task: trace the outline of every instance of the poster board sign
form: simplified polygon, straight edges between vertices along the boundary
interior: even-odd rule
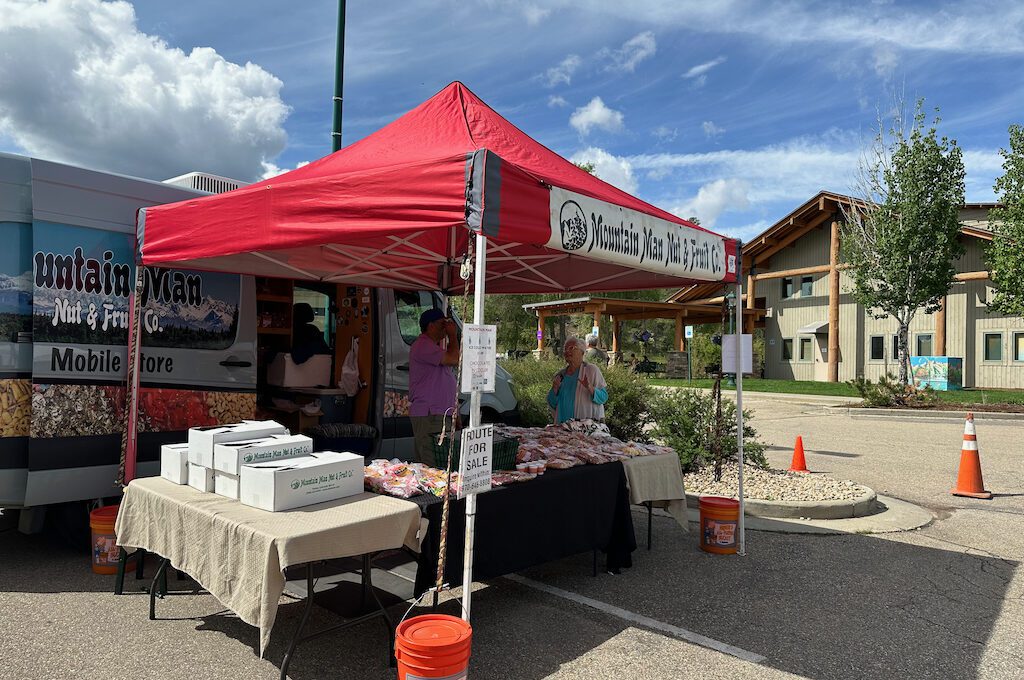
[[[692,339],[694,336],[694,326],[690,325],[684,326],[684,339]]]
[[[463,327],[462,368],[461,391],[466,392],[477,390],[484,392],[495,392],[496,356],[496,325],[484,325],[468,324]]]
[[[462,499],[469,495],[489,491],[491,487],[491,475],[493,464],[492,450],[494,425],[483,425],[475,428],[468,428],[461,431],[461,448],[459,468],[459,487],[458,498]]]
[[[725,373],[737,373],[737,346],[735,334],[727,334],[722,336],[722,371]],[[742,373],[749,374],[753,372],[752,334],[742,334],[741,339],[740,347],[742,354]]]

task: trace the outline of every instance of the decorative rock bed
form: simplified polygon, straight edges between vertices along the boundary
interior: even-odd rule
[[[744,475],[745,514],[760,517],[830,519],[864,516],[876,510],[876,493],[868,487],[846,480],[840,480],[819,474],[793,473],[772,469],[765,470],[745,465]],[[736,498],[738,485],[738,466],[734,463],[726,463],[723,467],[722,480],[716,483],[711,465],[685,475],[684,479],[688,505],[695,507],[701,495],[710,495]]]

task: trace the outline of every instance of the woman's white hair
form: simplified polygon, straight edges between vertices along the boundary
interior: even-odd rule
[[[569,336],[565,341],[563,348],[563,352],[571,346],[569,345],[574,345],[578,347],[581,351],[585,351],[585,346],[583,342],[580,338],[573,336]]]

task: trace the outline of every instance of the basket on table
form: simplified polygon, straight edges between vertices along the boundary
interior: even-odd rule
[[[516,456],[520,442],[519,438],[512,437],[494,436],[492,446],[492,470],[514,470],[516,466]],[[436,438],[432,440],[435,462],[435,467],[444,470],[447,466],[448,448],[452,438],[449,434],[439,445]],[[454,448],[452,452],[452,471],[458,471],[460,459],[461,436],[456,436],[454,440]],[[461,435],[457,431],[456,435]]]

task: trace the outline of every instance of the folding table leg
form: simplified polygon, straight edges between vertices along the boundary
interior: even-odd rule
[[[152,582],[149,593],[150,597],[150,603],[149,620],[156,620],[155,611],[155,602],[158,589],[162,583],[164,589],[161,593],[161,597],[166,594],[166,578],[165,580],[166,569],[169,563],[169,559],[162,558]]]
[[[651,500],[644,503],[647,506],[648,514],[647,541],[648,545],[648,549],[650,552],[652,545],[652,514],[653,512]]]
[[[288,668],[297,645],[301,638],[301,634],[308,620],[313,606],[314,592],[313,563],[306,564],[307,574],[307,592],[306,605],[303,614],[290,642],[288,649],[283,659],[280,675],[280,680],[286,680]]]

